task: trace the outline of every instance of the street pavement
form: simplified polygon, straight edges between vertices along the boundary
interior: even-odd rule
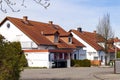
[[[115,74],[114,72],[114,68],[111,68],[111,71],[110,68],[106,68],[106,70],[98,72],[95,72],[97,73],[93,75],[100,80],[120,80],[120,74]]]
[[[120,74],[114,74],[114,68],[108,67],[76,67],[78,68],[73,67],[71,68],[62,68],[46,69],[25,69],[21,74],[21,79],[19,80],[120,80]]]

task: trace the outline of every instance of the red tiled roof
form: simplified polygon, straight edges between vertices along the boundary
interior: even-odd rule
[[[114,53],[115,51],[115,47],[114,43],[119,42],[120,42],[120,39],[116,38],[112,38],[108,40],[109,49],[108,52]],[[118,51],[120,51],[120,50],[117,46],[116,49]]]
[[[71,30],[71,32],[75,33],[77,35],[90,45],[95,49],[98,50],[102,50],[103,49],[97,42],[97,38],[95,37],[97,37],[96,33],[86,32],[84,31],[80,32],[76,30]]]
[[[0,24],[1,25],[7,20],[11,21],[15,26],[19,29],[30,38],[37,44],[40,45],[50,45],[57,46],[59,48],[76,48],[74,47],[79,46],[83,47],[83,44],[81,43],[76,42],[78,41],[73,40],[73,42],[75,45],[68,44],[63,41],[60,39],[60,43],[54,43],[50,41],[50,40],[45,37],[45,35],[52,35],[50,34],[54,35],[55,33],[59,33],[60,36],[64,36],[66,37],[72,34],[69,32],[67,32],[59,26],[54,24],[40,22],[34,21],[29,20],[25,21],[22,19],[10,17],[6,17]],[[76,43],[78,44],[75,44]]]
[[[114,38],[114,42],[120,42],[120,39],[118,38]]]
[[[110,53],[114,53],[115,51],[115,49],[109,49],[108,52]]]
[[[120,48],[116,48],[117,53],[119,50],[120,52]]]
[[[75,38],[71,39],[73,40],[73,43],[71,43],[77,47],[85,47],[85,45],[84,45],[76,39]]]

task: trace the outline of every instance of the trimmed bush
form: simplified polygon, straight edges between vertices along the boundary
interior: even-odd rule
[[[83,60],[71,60],[71,66],[78,67],[90,67],[91,65],[91,64],[90,60],[85,59]]]
[[[82,65],[80,66],[85,67],[90,67],[91,65],[91,64],[90,60],[86,59],[82,60]]]
[[[120,51],[118,52],[117,53],[117,58],[120,58]]]

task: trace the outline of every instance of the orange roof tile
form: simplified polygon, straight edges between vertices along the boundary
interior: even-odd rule
[[[114,38],[114,42],[120,42],[120,40],[117,36],[117,38]]]
[[[84,45],[76,39],[75,38],[71,39],[73,40],[73,43],[71,43],[77,47],[85,47],[85,45]]]
[[[97,45],[97,41],[98,41],[96,37],[97,37],[96,33],[86,32],[84,31],[80,32],[76,30],[71,30],[71,32],[75,33],[77,35],[90,45],[95,49],[98,50],[102,50],[103,49],[98,43]]]
[[[64,37],[71,35],[71,33],[69,32],[67,32],[58,25],[56,25],[52,23],[53,24],[40,22],[29,20],[27,18],[27,21],[24,21],[24,18],[22,19],[10,17],[6,17],[0,24],[1,25],[7,20],[11,21],[15,26],[19,29],[30,38],[37,44],[40,45],[50,45],[57,46],[59,48],[76,48],[74,47],[79,46],[83,47],[83,44],[81,43],[78,44],[79,43],[74,40],[73,41],[73,42],[75,45],[68,44],[63,41],[60,39],[60,43],[54,43],[49,40],[44,36],[47,35],[52,35],[50,34],[54,35],[55,33],[59,33],[60,36],[66,36]],[[76,42],[77,44],[75,44]]]

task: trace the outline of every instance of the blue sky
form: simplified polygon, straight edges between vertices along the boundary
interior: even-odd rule
[[[32,0],[26,0],[26,4],[27,8],[21,7],[22,6],[16,6],[16,7],[21,9],[21,11],[17,13],[14,13],[10,11],[9,10],[7,14],[0,12],[0,21],[7,16],[9,16],[21,18],[24,16],[29,16],[27,17],[31,20],[34,20],[44,22],[53,21],[53,23],[57,24],[64,28],[65,30],[76,29],[77,27],[81,27],[86,31],[91,31],[91,32],[95,30],[99,20],[100,19],[106,14],[109,13],[110,15],[110,19],[112,28],[115,33],[115,38],[116,36],[120,38],[120,32],[119,34],[120,26],[120,0],[50,0],[51,5],[50,5],[48,9],[45,9],[41,6],[37,4]],[[19,1],[19,3],[18,5],[21,3]]]

